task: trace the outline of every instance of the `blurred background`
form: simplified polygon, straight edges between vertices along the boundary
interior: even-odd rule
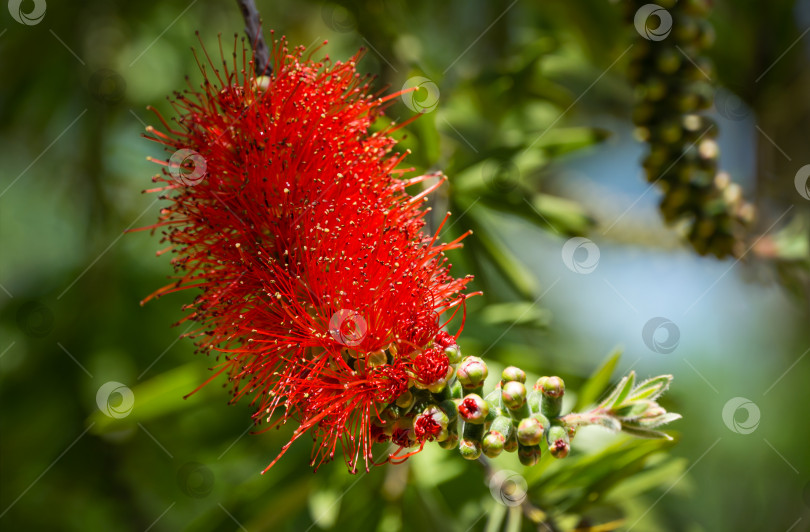
[[[574,393],[601,366],[616,379],[632,368],[642,377],[671,372],[676,380],[662,404],[685,417],[671,426],[675,445],[583,430],[567,460],[524,470],[513,455],[495,462],[524,479],[530,501],[551,515],[558,530],[711,531],[810,531],[810,454],[807,450],[810,361],[807,296],[807,201],[793,184],[795,175],[810,159],[810,1],[717,1],[709,20],[715,25],[716,103],[710,112],[720,128],[721,163],[761,213],[751,241],[782,242],[778,261],[747,253],[741,261],[700,258],[658,216],[659,191],[644,183],[639,162],[646,148],[634,138],[630,117],[636,88],[627,83],[626,69],[638,36],[619,1],[364,1],[336,3],[258,0],[265,24],[297,46],[330,42],[322,52],[340,60],[365,47],[360,69],[389,91],[417,85],[427,89],[392,102],[387,115],[398,121],[424,113],[402,132],[416,172],[443,169],[451,180],[434,198],[435,213],[454,212],[443,239],[474,229],[463,250],[450,254],[456,275],[472,273],[485,296],[472,299],[461,348],[492,361],[491,374],[514,363],[534,374],[560,374]],[[169,257],[157,257],[158,237],[125,231],[154,223],[161,205],[156,196],[141,194],[158,168],[145,157],[166,157],[159,146],[141,138],[145,125],[157,123],[147,104],[171,116],[167,95],[202,80],[190,49],[202,41],[213,54],[230,51],[244,24],[233,0],[65,2],[11,1],[0,19],[0,530],[357,530],[532,530],[486,483],[483,467],[432,446],[400,467],[381,467],[351,476],[339,460],[312,474],[307,441],[298,443],[268,474],[259,475],[289,438],[289,430],[253,435],[248,404],[229,406],[220,381],[183,400],[206,376],[211,360],[197,354],[176,323],[193,293],[174,294],[140,307],[138,302],[167,281]],[[605,357],[622,345],[622,359]]]

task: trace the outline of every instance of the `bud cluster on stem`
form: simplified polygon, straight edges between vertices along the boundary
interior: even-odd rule
[[[483,455],[493,458],[504,452],[517,452],[521,463],[528,466],[538,463],[544,445],[554,458],[564,458],[570,454],[572,440],[578,428],[585,425],[596,425],[642,437],[670,438],[667,434],[652,429],[680,418],[678,414],[669,413],[655,401],[665,390],[673,378],[669,375],[659,376],[636,385],[633,371],[621,380],[615,390],[595,408],[586,412],[562,414],[565,383],[559,376],[541,376],[528,391],[525,371],[515,366],[505,368],[495,389],[484,396],[484,386],[488,373],[487,365],[481,358],[473,356],[462,357],[458,345],[446,348],[456,356],[448,360],[449,368],[445,385],[437,392],[417,382],[405,395],[409,398],[408,408],[400,408],[400,399],[384,411],[393,424],[382,429],[401,448],[391,456],[391,460],[402,460],[422,449],[426,441],[437,441],[444,450],[457,447],[464,458],[474,460]],[[399,456],[402,449],[419,445],[418,450]],[[396,430],[406,431],[411,437],[396,437]]]

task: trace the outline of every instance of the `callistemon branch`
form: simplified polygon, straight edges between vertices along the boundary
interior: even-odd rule
[[[433,441],[445,449],[457,448],[466,459],[517,451],[523,464],[535,464],[544,444],[560,459],[569,453],[569,441],[578,426],[594,423],[643,435],[659,435],[650,428],[673,419],[653,402],[669,381],[667,376],[634,387],[630,378],[617,396],[588,413],[560,416],[564,384],[558,377],[542,377],[529,391],[522,369],[507,367],[496,390],[484,391],[488,365],[478,357],[463,357],[457,341],[465,320],[468,277],[454,278],[444,252],[459,247],[462,238],[443,244],[437,234],[424,234],[425,200],[446,178],[429,175],[405,178],[404,154],[394,153],[396,125],[378,131],[371,128],[389,101],[402,93],[380,97],[354,69],[360,53],[345,63],[311,59],[315,51],[289,50],[284,39],[273,41],[269,68],[264,68],[243,41],[232,55],[215,62],[206,52],[199,65],[206,79],[198,88],[174,95],[175,120],[171,124],[157,114],[163,128],[147,128],[147,138],[164,145],[168,152],[155,191],[167,201],[153,230],[160,231],[176,272],[174,280],[151,297],[186,289],[199,292],[186,309],[199,350],[216,356],[215,376],[227,376],[234,401],[249,400],[256,409],[253,420],[270,428],[290,422],[296,429],[268,470],[301,435],[313,437],[312,466],[331,460],[341,451],[350,470],[377,463],[402,461]],[[444,330],[455,315],[461,316],[459,330],[452,335]],[[434,183],[413,196],[405,188],[430,180]],[[397,447],[391,454],[379,450],[391,443]]]
[[[641,437],[656,438],[671,438],[664,433],[653,429],[682,417],[677,414],[669,413],[655,401],[669,386],[673,376],[663,375],[636,384],[634,372],[623,378],[615,390],[597,406],[587,412],[562,414],[562,402],[566,385],[558,376],[541,376],[529,390],[526,385],[526,373],[518,367],[511,366],[504,369],[496,388],[484,396],[483,385],[488,373],[486,363],[478,357],[469,356],[459,360],[459,346],[452,345],[445,348],[453,375],[449,380],[445,377],[432,382],[416,382],[405,404],[389,407],[390,412],[378,426],[380,431],[400,443],[392,428],[411,431],[408,448],[418,444],[420,451],[425,441],[438,441],[443,448],[458,447],[463,457],[474,461],[483,454],[493,459],[504,451],[517,453],[521,463],[528,466],[537,463],[545,446],[554,458],[564,458],[570,453],[570,442],[579,427],[595,425]],[[415,413],[410,408],[411,404],[419,405]]]

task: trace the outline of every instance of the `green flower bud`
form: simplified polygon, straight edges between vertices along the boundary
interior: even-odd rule
[[[545,428],[537,418],[529,417],[521,420],[517,428],[517,436],[519,444],[526,446],[533,446],[539,444],[542,440]]]
[[[481,387],[488,375],[488,369],[486,364],[480,357],[468,356],[462,360],[457,370],[456,376],[458,380],[465,389],[472,389]]]
[[[525,383],[526,379],[526,375],[523,370],[515,366],[508,366],[503,370],[502,375],[502,383],[504,383],[512,381],[516,381],[521,383]]]
[[[511,451],[514,451],[517,446],[515,438],[515,428],[511,418],[506,416],[497,416],[491,423],[489,432],[485,435],[482,444],[483,453],[490,458],[497,456],[504,450],[510,451],[510,438],[513,443]]]
[[[516,381],[505,382],[502,388],[502,399],[504,406],[511,410],[518,410],[525,404],[526,398],[526,389],[523,383]]]
[[[554,376],[546,378],[542,385],[542,392],[545,397],[558,398],[563,396],[565,389],[564,381],[559,377]]]
[[[539,445],[528,446],[520,445],[518,449],[518,457],[521,464],[525,466],[532,466],[536,464],[539,460],[541,456],[541,451]]]
[[[538,420],[543,427],[547,429],[551,426],[551,424],[549,420],[546,416],[539,412],[532,414],[532,417]]]
[[[542,376],[537,379],[537,380],[533,388],[536,392],[537,391],[541,392],[543,387],[543,386],[548,378],[547,376]]]
[[[484,434],[484,424],[475,424],[464,422],[462,425],[462,437],[459,443],[459,449],[463,458],[470,460],[476,459],[481,455],[482,449],[482,438]]]
[[[517,431],[513,428],[507,436],[506,441],[504,445],[504,450],[511,453],[517,451],[519,444],[517,438]],[[510,422],[511,425],[511,419]]]
[[[570,453],[570,444],[569,435],[567,429],[562,426],[556,425],[549,428],[547,432],[547,441],[550,453],[556,458],[564,458]]]
[[[410,391],[406,391],[396,399],[396,405],[401,408],[406,410],[412,406],[414,402],[414,395]]]
[[[444,351],[448,359],[450,364],[454,365],[461,361],[461,356],[462,356],[460,348],[458,345],[453,345],[445,348]]]
[[[490,411],[488,403],[477,394],[468,394],[461,402],[458,407],[458,412],[460,416],[465,422],[475,424],[483,424],[488,418]]]
[[[432,393],[438,394],[442,392],[446,387],[448,383],[452,378],[454,374],[454,370],[453,366],[449,366],[445,377],[427,386],[427,389]]]
[[[494,458],[501,454],[504,449],[504,445],[506,441],[505,435],[496,431],[489,431],[484,437],[482,441],[482,451],[484,455],[490,458]]]
[[[482,447],[479,441],[463,439],[459,443],[459,450],[463,458],[470,460],[475,460],[479,458],[482,451]]]
[[[439,445],[442,449],[449,450],[453,449],[457,447],[459,443],[459,436],[455,428],[448,427],[448,434],[446,439],[439,442]]]

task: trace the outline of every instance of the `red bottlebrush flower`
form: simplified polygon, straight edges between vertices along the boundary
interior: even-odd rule
[[[448,377],[448,371],[450,367],[448,358],[443,349],[437,348],[432,348],[426,350],[415,357],[413,361],[413,369],[417,381],[424,386],[428,386]]]
[[[229,61],[199,65],[206,78],[200,89],[175,95],[176,125],[170,125],[158,115],[166,131],[148,128],[148,137],[175,151],[157,180],[168,203],[156,225],[173,254],[176,280],[152,296],[191,288],[200,290],[187,319],[198,323],[192,334],[201,350],[216,351],[223,357],[213,378],[225,372],[233,387],[233,402],[247,395],[256,407],[255,421],[295,422],[299,425],[280,457],[293,441],[309,430],[315,438],[312,465],[332,459],[340,442],[348,467],[354,471],[361,456],[368,468],[372,443],[383,438],[372,424],[384,408],[407,390],[413,366],[442,327],[438,316],[465,301],[461,291],[469,280],[450,277],[445,251],[460,246],[459,240],[444,244],[422,233],[425,196],[441,184],[443,178],[413,197],[404,190],[431,176],[403,179],[399,166],[405,156],[394,153],[393,126],[381,132],[370,131],[386,102],[399,94],[380,99],[354,69],[360,53],[347,62],[313,61],[301,47],[290,53],[283,39],[273,45],[272,75],[257,77],[245,47]],[[396,432],[391,440],[407,443],[408,437]]]
[[[457,345],[456,342],[456,338],[445,331],[439,331],[434,339],[434,343],[438,346],[444,349],[445,348]]]

